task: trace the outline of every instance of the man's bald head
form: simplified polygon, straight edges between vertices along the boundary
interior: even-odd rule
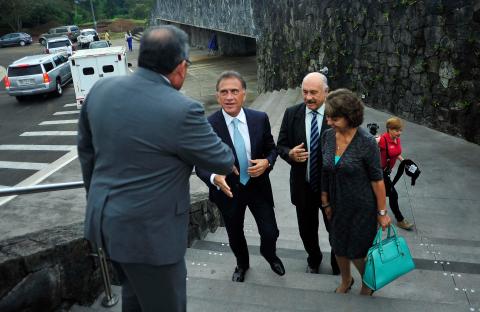
[[[306,75],[303,80],[302,85],[302,89],[304,101],[305,105],[310,109],[315,111],[322,106],[328,93],[328,84],[326,76],[317,72],[313,72]]]
[[[302,82],[302,88],[303,86],[303,85],[306,81],[310,83],[319,84],[321,84],[326,92],[327,90],[328,92],[328,81],[326,77],[326,76],[321,73],[317,72],[313,72],[308,74],[304,77],[304,78]]]
[[[183,30],[171,25],[166,25],[162,26],[154,27],[148,29],[142,37],[140,44],[140,49],[138,61],[138,66],[151,70],[164,75],[168,75],[184,60],[188,59],[189,46],[188,45],[188,36]]]

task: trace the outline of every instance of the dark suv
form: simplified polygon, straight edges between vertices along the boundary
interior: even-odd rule
[[[19,46],[24,46],[27,44],[31,44],[32,42],[32,37],[28,34],[18,32],[20,33],[11,33],[0,37],[0,47],[10,46],[21,45]]]
[[[76,42],[77,38],[80,34],[80,29],[75,25],[67,25],[69,26],[64,26],[53,28],[52,28],[47,32],[49,33],[42,34],[39,38],[39,42],[43,45],[45,45],[48,39],[56,37],[67,36],[72,42]]]

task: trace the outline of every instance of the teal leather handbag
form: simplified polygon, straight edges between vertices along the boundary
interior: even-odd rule
[[[401,276],[413,270],[415,266],[407,244],[404,238],[397,235],[397,231],[393,225],[389,225],[388,230],[387,238],[382,241],[382,229],[379,228],[372,247],[368,251],[363,281],[368,287],[375,291],[381,288]]]

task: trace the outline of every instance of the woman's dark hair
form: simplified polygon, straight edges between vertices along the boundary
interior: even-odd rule
[[[354,128],[358,127],[362,124],[364,115],[364,105],[360,98],[356,94],[351,91],[347,89],[338,89],[329,93],[326,99],[325,104],[325,115],[332,118],[337,117],[344,117],[347,121],[349,127]]]
[[[240,73],[236,72],[238,71],[228,70],[230,71],[226,71],[222,72],[217,80],[216,87],[216,91],[220,91],[218,89],[220,84],[224,79],[235,78],[239,80],[243,89],[246,90],[246,82]]]
[[[171,25],[164,25],[161,26],[149,28],[141,38],[138,62],[138,66],[151,70],[164,75],[168,75],[183,61],[188,59],[189,46],[188,45],[188,36],[183,30]]]

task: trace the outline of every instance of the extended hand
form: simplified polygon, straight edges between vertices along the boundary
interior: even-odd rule
[[[302,144],[296,146],[289,151],[289,158],[296,162],[305,162],[308,158],[309,153],[308,153],[304,147],[304,143],[300,143]]]
[[[250,176],[253,177],[257,177],[263,174],[268,167],[269,167],[269,163],[267,159],[253,159],[255,160],[250,160],[250,162],[251,166],[249,167],[247,171]]]
[[[231,198],[233,198],[233,193],[232,193],[230,188],[226,182],[226,176],[224,175],[220,175],[216,174],[214,178],[214,184],[222,190],[222,192],[226,195]]]
[[[327,208],[323,208],[326,216],[329,222],[330,220],[331,222],[332,214],[332,208],[330,207],[325,207]]]

